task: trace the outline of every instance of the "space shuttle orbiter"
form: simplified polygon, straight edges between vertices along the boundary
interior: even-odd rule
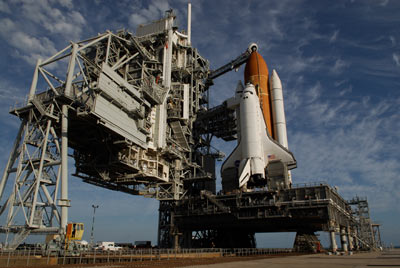
[[[267,186],[272,190],[290,187],[291,181],[289,170],[296,167],[296,161],[293,155],[287,148],[287,142],[286,127],[283,104],[282,86],[275,70],[273,72],[271,87],[274,89],[271,93],[267,66],[265,61],[252,45],[252,52],[246,64],[245,71],[245,87],[240,81],[237,87],[235,96],[227,101],[227,107],[236,110],[238,137],[238,142],[237,146],[223,164],[221,170],[223,190],[227,192],[237,189],[244,189]]]

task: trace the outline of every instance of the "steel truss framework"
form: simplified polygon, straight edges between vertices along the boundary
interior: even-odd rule
[[[51,232],[58,231],[58,228],[51,228],[60,224],[60,215],[57,205],[60,182],[61,170],[61,149],[59,136],[60,131],[57,127],[57,113],[60,113],[60,109],[53,103],[39,104],[35,97],[31,102],[40,105],[41,110],[36,110],[30,109],[26,111],[23,119],[11,154],[4,173],[1,188],[1,194],[5,189],[5,185],[10,176],[15,176],[10,195],[1,208],[0,214],[7,211],[6,224],[2,227],[2,231],[7,232],[18,232],[12,243],[14,246],[26,237],[31,231],[38,232]],[[22,225],[15,225],[14,222],[18,219],[17,214],[21,214],[26,226]]]
[[[367,198],[363,198],[356,196],[356,197],[348,201],[353,208],[352,212],[353,216],[356,220],[357,224],[353,226],[354,232],[357,237],[359,242],[356,247],[367,249],[378,248],[381,246],[380,235],[378,235],[379,231],[379,225],[372,223],[370,216],[369,207],[368,203]]]
[[[382,239],[381,241],[380,228],[380,224],[379,224],[373,223],[375,224],[372,224],[373,233],[375,245],[376,248],[382,248],[383,246]]]

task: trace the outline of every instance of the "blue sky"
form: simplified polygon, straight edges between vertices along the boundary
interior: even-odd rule
[[[399,150],[400,116],[400,2],[385,0],[292,1],[288,0],[270,1],[200,1],[192,2],[192,43],[210,63],[212,68],[216,68],[235,58],[245,50],[250,42],[256,42],[270,70],[276,69],[283,82],[289,146],[298,161],[298,167],[293,173],[293,183],[324,181],[336,186],[346,199],[356,195],[368,198],[373,219],[382,224],[382,239],[387,243],[400,244],[400,233],[398,229],[400,218]],[[186,29],[186,1],[147,1],[123,0],[119,1],[27,0],[0,1],[0,168],[2,172],[20,121],[7,113],[15,102],[23,101],[29,89],[36,58],[45,58],[64,48],[71,41],[83,40],[108,30],[128,29],[134,33],[138,24],[161,18],[167,9],[172,8],[177,12],[179,29]],[[158,201],[101,189],[82,183],[78,178],[70,177],[70,197],[72,201],[69,220],[87,223],[85,237],[89,240],[93,203],[100,206],[96,213],[95,240],[114,241],[157,240]],[[232,96],[238,80],[243,80],[243,67],[237,72],[232,72],[215,80],[215,85],[210,92],[213,107]],[[281,236],[259,236],[259,244],[265,246],[291,246],[290,234]],[[236,144],[216,140],[214,145],[228,155]]]

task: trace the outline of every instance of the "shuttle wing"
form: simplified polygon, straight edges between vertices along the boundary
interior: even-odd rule
[[[279,160],[280,160],[284,163],[286,163],[289,170],[297,167],[296,161],[293,154],[284,147],[272,139],[268,136],[264,136],[266,137],[263,140],[263,146],[265,158],[264,157],[265,161],[266,167],[270,161]]]
[[[232,168],[238,168],[242,159],[242,156],[240,142],[228,157],[223,164],[221,168],[221,171],[224,171],[225,169]]]

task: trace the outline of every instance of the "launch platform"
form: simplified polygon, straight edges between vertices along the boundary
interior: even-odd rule
[[[244,246],[255,247],[254,233],[271,232],[295,232],[303,236],[313,236],[316,231],[332,231],[349,226],[355,226],[356,222],[352,216],[350,205],[338,194],[336,190],[325,183],[316,183],[305,185],[296,185],[290,189],[286,189],[278,191],[271,191],[265,190],[253,192],[243,192],[215,195],[207,191],[202,191],[199,196],[192,196],[185,199],[176,204],[160,203],[160,225],[164,224],[164,230],[171,229],[177,234],[180,246],[185,247],[220,247],[224,248]],[[166,231],[165,236],[161,236],[159,242],[161,246],[169,247],[171,242],[166,236],[170,235]],[[168,218],[174,221],[168,225]]]

